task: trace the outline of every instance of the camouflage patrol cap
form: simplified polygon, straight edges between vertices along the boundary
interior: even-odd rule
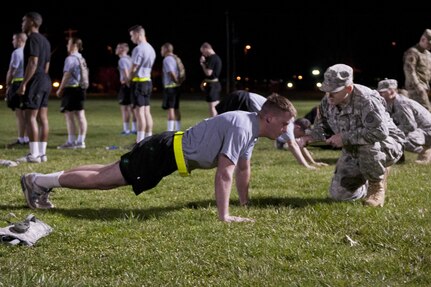
[[[423,36],[427,38],[430,44],[431,44],[431,29],[426,29],[423,34]]]
[[[353,84],[353,70],[350,66],[343,64],[338,64],[331,66],[325,71],[324,76],[324,81],[319,90],[326,92],[333,93],[340,91],[345,87],[349,85]]]
[[[386,91],[389,89],[397,89],[398,85],[396,80],[394,79],[386,79],[379,82],[378,83],[377,91],[382,92]]]

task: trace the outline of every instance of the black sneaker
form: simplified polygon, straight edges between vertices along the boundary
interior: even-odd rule
[[[28,142],[20,142],[17,138],[17,140],[8,144],[6,144],[6,148],[8,149],[13,148],[19,148],[26,147],[28,144]]]

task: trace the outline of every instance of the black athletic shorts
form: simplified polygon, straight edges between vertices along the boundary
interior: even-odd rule
[[[174,87],[172,88],[164,88],[162,105],[162,109],[166,110],[169,109],[174,109],[178,110],[179,108],[180,94],[180,87]]]
[[[219,101],[221,97],[221,95],[220,97],[222,87],[221,86],[220,82],[207,82],[205,88],[206,98],[206,102],[212,102]]]
[[[26,90],[21,102],[21,109],[29,109],[33,110],[48,107],[48,101],[52,86],[51,85],[51,81],[50,77],[46,74],[37,74],[39,75],[34,75],[27,85]]]
[[[121,84],[118,94],[118,103],[121,105],[131,105],[131,91],[130,87],[125,84]]]
[[[17,94],[16,92],[19,88],[21,84],[21,81],[19,81],[12,83],[12,84],[9,88],[6,96],[7,102],[7,107],[11,109],[13,111],[15,111],[15,109],[20,109],[21,105],[21,98],[22,96]]]
[[[175,132],[169,131],[171,132],[165,132],[148,137],[136,144],[131,151],[121,156],[120,165],[121,172],[128,184],[132,185],[134,193],[137,195],[156,186],[160,182],[162,178],[172,173],[178,169],[175,159],[173,144],[173,140]]]
[[[132,82],[131,85],[131,102],[133,106],[134,107],[149,106],[150,104],[150,100],[152,92],[152,82],[150,81],[147,81],[143,82]]]
[[[70,112],[73,111],[79,111],[84,110],[85,95],[85,91],[82,88],[78,87],[66,87],[63,92],[60,110],[63,114],[66,111]]]

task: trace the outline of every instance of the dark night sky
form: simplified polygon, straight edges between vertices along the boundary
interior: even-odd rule
[[[224,66],[223,74],[226,79],[228,65],[233,73],[249,76],[254,79],[289,79],[295,74],[302,73],[306,78],[310,73],[311,68],[317,67],[324,71],[330,64],[345,63],[355,67],[355,82],[374,86],[378,78],[391,77],[403,82],[402,65],[402,54],[409,47],[417,43],[424,29],[431,28],[431,4],[415,4],[415,0],[401,5],[380,3],[376,4],[362,4],[355,8],[345,7],[359,5],[354,2],[340,1],[305,1],[295,4],[291,1],[263,2],[259,6],[239,5],[248,2],[233,1],[228,6],[216,1],[206,2],[201,0],[200,5],[183,4],[186,1],[176,1],[171,6],[165,1],[158,3],[154,1],[104,1],[102,6],[92,1],[17,1],[13,9],[0,19],[0,78],[3,83],[13,48],[11,43],[12,33],[20,31],[22,16],[29,11],[36,11],[42,14],[44,21],[40,31],[48,36],[52,46],[51,73],[52,79],[60,79],[66,52],[65,30],[70,29],[78,30],[75,35],[83,39],[84,53],[93,75],[104,67],[116,68],[117,57],[109,52],[108,46],[114,49],[118,42],[127,42],[132,46],[127,28],[140,23],[146,30],[148,40],[156,50],[157,55],[155,71],[161,68],[160,46],[168,41],[174,45],[176,53],[182,58],[188,72],[188,82],[198,85],[202,77],[202,72],[199,66],[199,46],[207,40],[222,58]],[[253,48],[245,56],[243,46],[249,43]],[[230,58],[229,66],[227,62],[228,54]],[[91,9],[88,5],[97,6]]]

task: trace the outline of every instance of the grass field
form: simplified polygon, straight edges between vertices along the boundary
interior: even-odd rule
[[[230,214],[255,218],[255,223],[223,223],[217,220],[213,188],[215,170],[194,170],[190,178],[182,178],[176,173],[167,177],[155,188],[136,197],[129,186],[108,191],[56,189],[50,197],[57,208],[50,210],[31,210],[26,206],[19,183],[20,174],[31,172],[52,172],[83,164],[115,162],[126,149],[106,150],[106,146],[114,145],[122,147],[132,143],[136,138],[120,136],[121,120],[119,108],[115,100],[88,100],[86,108],[89,127],[85,150],[57,150],[56,146],[66,141],[66,129],[63,115],[59,111],[59,101],[51,100],[49,116],[51,130],[48,149],[48,162],[39,164],[23,164],[13,168],[0,167],[0,217],[12,212],[20,219],[31,213],[53,227],[53,232],[36,243],[34,247],[0,245],[0,286],[273,286],[431,286],[431,224],[430,167],[414,164],[415,155],[406,153],[406,163],[394,166],[389,177],[387,200],[384,208],[365,207],[359,202],[333,202],[327,198],[327,191],[339,151],[310,148],[316,160],[327,162],[330,166],[311,171],[299,166],[289,152],[276,150],[269,139],[260,139],[255,148],[252,161],[251,196],[252,204],[248,209],[238,206],[236,190],[232,189]],[[184,129],[198,122],[208,115],[205,101],[183,101],[181,107]],[[15,121],[12,112],[2,105],[0,111],[1,148],[16,137]],[[159,99],[153,99],[152,109],[155,125],[154,132],[164,131],[167,117]],[[8,149],[0,148],[0,159],[15,159],[26,154],[28,149]],[[317,103],[317,101],[293,101],[301,117]],[[8,224],[1,221],[2,228]]]

